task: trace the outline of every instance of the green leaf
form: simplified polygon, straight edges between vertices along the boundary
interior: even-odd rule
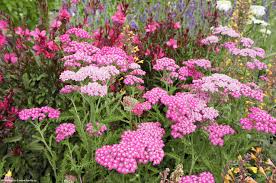
[[[22,137],[21,135],[17,135],[17,136],[6,138],[3,140],[5,144],[6,143],[10,143],[19,141],[23,138]]]
[[[29,78],[28,73],[24,73],[22,77],[23,84],[25,88],[29,88],[30,79]]]

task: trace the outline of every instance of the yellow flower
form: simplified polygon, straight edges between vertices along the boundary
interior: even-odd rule
[[[140,61],[136,63],[140,63],[143,64],[144,62],[144,60],[140,60]]]
[[[5,175],[5,176],[10,177],[12,176],[12,172],[9,170]]]
[[[134,58],[134,61],[138,61],[139,59],[136,55]]]

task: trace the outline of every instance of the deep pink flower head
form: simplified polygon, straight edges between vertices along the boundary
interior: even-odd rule
[[[64,123],[62,124],[61,124],[57,127],[55,131],[56,135],[56,142],[58,142],[58,143],[70,137],[76,132],[76,128],[74,124],[72,123]]]
[[[124,24],[125,20],[126,20],[126,16],[124,12],[122,10],[122,6],[120,3],[117,8],[117,11],[116,12],[112,17],[113,22],[123,25],[121,24]]]
[[[180,183],[215,183],[215,180],[213,175],[209,172],[203,172],[198,175],[183,176],[179,182]]]
[[[6,43],[6,37],[0,33],[0,48],[2,48]]]
[[[10,63],[15,64],[17,63],[18,58],[15,53],[5,53],[4,56],[4,60],[6,63]]]
[[[177,44],[177,40],[176,40],[172,38],[170,39],[168,39],[170,40],[166,42],[167,46],[172,47],[174,49],[178,48]]]
[[[253,107],[249,109],[250,112],[246,118],[244,118],[240,119],[240,124],[241,124],[243,129],[248,130],[256,129],[257,131],[267,133],[274,134],[275,136],[276,132],[276,118],[275,118],[265,111],[261,109],[256,107]]]
[[[134,173],[138,167],[138,163],[145,164],[152,162],[154,166],[160,164],[165,154],[163,150],[164,144],[162,138],[165,133],[159,122],[147,122],[139,125],[137,130],[133,131],[125,131],[121,137],[121,140],[119,144],[109,145],[104,146],[96,150],[96,162],[112,171],[113,169],[122,174]]]
[[[30,119],[31,117],[31,120],[35,120],[38,119],[40,121],[47,117],[48,114],[48,118],[52,119],[56,119],[59,118],[60,114],[60,111],[56,109],[46,106],[43,107],[39,108],[35,108],[25,109],[21,110],[18,115],[21,120],[26,121]]]
[[[213,145],[223,146],[224,144],[223,136],[233,134],[236,132],[228,125],[221,125],[214,123],[205,128],[205,129],[209,134],[209,139]]]
[[[173,28],[176,30],[181,28],[181,26],[180,22],[176,22],[173,24]]]
[[[59,20],[62,21],[64,20],[68,22],[69,21],[71,17],[69,12],[64,8],[60,10],[59,13]]]
[[[155,64],[153,65],[153,69],[159,71],[174,71],[180,67],[175,63],[175,61],[174,60],[166,57],[164,57],[160,59],[157,59]]]
[[[46,38],[46,31],[44,30],[40,31],[37,27],[35,30],[30,32],[30,35],[37,39],[39,38],[44,39]]]
[[[8,27],[8,22],[4,20],[0,20],[0,30],[6,30]]]

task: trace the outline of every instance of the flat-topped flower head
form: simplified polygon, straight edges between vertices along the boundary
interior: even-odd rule
[[[70,137],[76,132],[76,128],[74,124],[72,123],[63,123],[61,124],[57,127],[55,131],[56,135],[56,142],[58,142],[58,143]]]
[[[133,131],[126,131],[122,134],[120,144],[108,145],[104,146],[96,150],[96,162],[101,165],[111,170],[115,169],[118,173],[125,174],[134,173],[138,167],[138,163],[145,164],[152,162],[154,166],[160,164],[165,154],[163,150],[164,144],[162,138],[165,133],[159,122],[147,122],[139,125],[137,130]]]

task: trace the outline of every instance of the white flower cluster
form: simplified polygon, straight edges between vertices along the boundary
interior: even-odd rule
[[[217,3],[216,8],[221,11],[228,12],[231,8],[232,10],[232,6],[231,1],[225,0],[218,0]]]

